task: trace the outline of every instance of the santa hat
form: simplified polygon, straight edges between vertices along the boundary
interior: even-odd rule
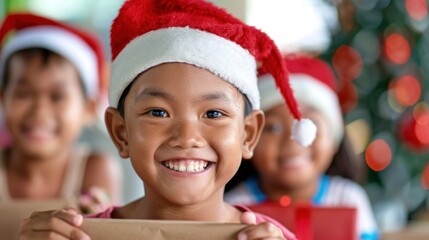
[[[332,70],[329,65],[320,59],[303,56],[289,55],[284,59],[290,73],[289,78],[295,97],[300,105],[304,105],[312,107],[319,111],[328,121],[336,143],[338,146],[344,135],[344,128],[342,114],[336,89],[336,84],[337,80]],[[270,74],[262,74],[259,78],[258,85],[261,96],[261,109],[266,111],[275,106],[284,103],[282,96],[276,88],[275,82]]]
[[[315,136],[315,125],[307,127],[308,121],[302,121],[301,116],[288,81],[288,73],[279,51],[272,40],[263,32],[245,24],[222,9],[202,0],[129,0],[124,3],[112,25],[111,36],[112,63],[109,96],[109,102],[112,107],[117,107],[120,98],[125,88],[141,73],[152,67],[169,62],[179,62],[191,64],[209,71],[235,86],[249,99],[253,109],[260,109],[260,99],[257,84],[257,66],[263,66],[273,75],[279,88],[289,107],[290,111],[299,122],[295,128],[300,129],[298,135],[310,127],[310,132],[296,138],[301,144],[308,145]]]
[[[0,29],[0,44],[4,44],[1,50],[0,57],[0,76],[4,77],[6,62],[15,52],[30,48],[44,48],[56,53],[68,60],[75,66],[82,80],[87,96],[92,98],[97,96],[101,81],[102,71],[104,58],[104,54],[101,42],[95,36],[74,27],[53,20],[27,13],[18,13],[7,15]],[[1,80],[2,86],[5,82]]]

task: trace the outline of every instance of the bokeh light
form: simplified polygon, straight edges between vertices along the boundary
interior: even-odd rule
[[[386,168],[390,163],[392,159],[392,154],[390,146],[388,144],[385,140],[381,139],[377,139],[373,141],[368,145],[368,146],[365,153],[365,159],[367,164],[372,170],[376,171],[380,171]]]
[[[413,114],[414,119],[418,119],[419,116],[426,113],[427,112],[429,112],[429,107],[425,102],[421,102],[419,103],[414,106],[412,114]]]
[[[427,42],[423,42],[423,44],[427,44],[427,46],[421,47],[420,52],[419,52],[421,56],[420,58],[421,60],[421,64],[420,68],[424,80],[429,80],[429,43],[429,39]]]
[[[377,87],[379,87],[377,86],[385,80],[383,79],[382,78],[383,74],[377,66],[376,64],[372,64],[370,63],[364,67],[361,73],[353,82],[354,85],[357,89],[359,96],[360,97],[365,98],[372,94]]]
[[[407,183],[411,181],[411,177],[407,167],[408,159],[399,155],[394,155],[391,164],[384,170],[379,173],[379,179],[382,184],[384,188],[385,193],[389,195],[394,195],[398,194],[399,189],[401,189]]]
[[[427,196],[427,192],[422,188],[421,173],[413,178],[408,182],[406,184],[403,188],[400,189],[400,195],[402,200],[406,205],[407,209],[410,211],[414,211],[419,208],[423,204],[425,199]],[[411,239],[416,239],[414,238],[408,238]]]
[[[376,29],[382,24],[383,20],[383,12],[374,10],[372,11],[357,12],[355,19],[361,26],[365,26],[366,29]]]
[[[420,114],[418,116],[416,120],[415,118],[416,125],[415,123],[414,131],[417,138],[422,145],[428,145],[429,143],[429,112],[424,112],[426,113]]]
[[[412,18],[407,22],[407,26],[408,24],[410,28],[411,29],[415,32],[422,33],[424,33],[427,28],[428,28],[429,24],[429,22],[427,18],[426,18],[423,20],[419,21]]]
[[[389,90],[384,92],[383,92],[378,99],[378,107],[377,105],[378,111],[378,115],[388,120],[394,120],[400,117],[402,113],[406,110],[406,108],[399,104],[394,96],[393,91]]]
[[[368,123],[365,119],[361,118],[362,119],[357,119],[353,121],[346,125],[346,129],[347,135],[351,142],[356,154],[360,154],[364,152],[365,148],[368,144],[369,140],[371,136],[371,131],[370,127]]]
[[[423,188],[423,189],[428,190],[429,190],[429,164],[426,164],[426,165],[421,175],[421,184]]]
[[[281,197],[280,196],[279,203],[280,205],[284,207],[287,207],[291,205],[292,201],[291,197],[286,195],[285,195]]]
[[[332,58],[333,66],[336,72],[341,80],[350,81],[355,79],[361,73],[363,65],[361,56],[355,49],[349,46],[343,45],[336,49]]]
[[[376,9],[383,9],[385,8],[390,4],[391,0],[377,0]]]
[[[398,64],[403,64],[409,60],[410,56],[410,46],[408,42],[405,38],[405,37],[400,34],[396,33],[393,33],[386,38],[385,43],[385,52],[387,59],[393,63]]]
[[[428,6],[426,0],[405,0],[405,6],[406,10],[410,17],[411,17],[416,20],[423,20],[427,15],[428,10]]]
[[[344,81],[344,80],[340,82],[338,93],[338,94],[340,105],[342,112],[345,113],[352,111],[356,106],[359,98],[357,90],[353,83],[349,81]]]
[[[403,106],[408,107],[406,106],[411,106],[413,105],[420,99],[422,90],[421,87],[420,83],[414,76],[410,75],[406,75],[401,77],[397,80],[392,83],[390,87],[397,102]]]
[[[422,151],[429,149],[429,112],[427,107],[425,103],[419,103],[413,110],[412,114],[406,113],[402,119],[400,127],[400,136],[405,143],[409,146],[416,150]]]
[[[352,0],[352,1],[355,5],[357,7],[363,10],[367,11],[371,10],[376,6],[377,2],[378,1],[366,1],[356,0]]]
[[[405,113],[405,114],[402,118],[401,123],[400,121],[399,133],[402,140],[406,145],[415,149],[419,149],[421,147],[421,143],[420,142],[417,138],[414,131],[415,127],[415,120],[413,116],[407,113]]]
[[[375,31],[367,30],[368,29],[363,29],[357,33],[353,39],[352,44],[352,45],[361,55],[363,62],[367,63],[368,64],[373,63],[378,60],[380,52],[379,40],[377,35]]]

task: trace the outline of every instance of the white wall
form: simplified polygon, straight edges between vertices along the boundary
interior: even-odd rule
[[[268,34],[276,43],[283,52],[306,51],[323,51],[329,46],[332,32],[338,24],[338,19],[336,10],[334,7],[327,4],[322,0],[210,0],[219,6],[226,8],[232,14],[249,24],[255,26]]]
[[[227,9],[228,13],[229,12],[243,21],[245,21],[246,15],[246,8],[247,0],[208,0],[223,8]],[[259,0],[263,2],[266,0]]]

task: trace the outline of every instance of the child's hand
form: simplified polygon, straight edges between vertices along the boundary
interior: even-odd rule
[[[20,236],[19,240],[25,240],[29,239],[33,240],[42,239],[49,239],[51,240],[56,239],[60,240],[66,239],[85,240],[90,239],[88,235],[78,228],[83,222],[83,217],[77,213],[74,209],[65,209],[61,210],[56,210],[40,212],[34,212],[29,218],[24,220],[21,229]]]
[[[250,212],[244,212],[241,216],[240,221],[245,224],[249,224],[254,225],[248,227],[242,231],[237,236],[238,240],[254,240],[258,239],[263,240],[261,239],[268,240],[281,239],[285,239],[282,232],[278,227],[273,224],[269,222],[260,223],[256,225],[256,217],[254,213]],[[295,239],[294,236],[291,236],[290,240]]]
[[[108,207],[110,206],[111,202],[110,198],[105,190],[101,188],[95,187],[91,187],[89,191],[86,193],[81,195],[78,201],[79,207],[84,214],[96,213],[100,212],[104,210]]]

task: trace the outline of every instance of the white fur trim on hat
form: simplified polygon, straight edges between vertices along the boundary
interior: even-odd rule
[[[307,119],[302,119],[298,121],[295,118],[292,124],[292,131],[291,138],[300,144],[305,147],[310,146],[313,142],[316,136],[317,128],[315,124],[311,120]]]
[[[12,40],[7,42],[1,52],[0,59],[0,76],[4,76],[5,64],[10,56],[17,51],[29,48],[44,48],[52,51],[60,55],[71,62],[76,68],[83,82],[87,94],[91,97],[95,96],[98,92],[98,74],[97,59],[95,54],[91,47],[78,37],[68,31],[52,26],[39,26],[21,30],[20,30],[14,35]]]
[[[342,139],[344,134],[344,125],[340,107],[337,95],[328,87],[324,84],[310,76],[305,74],[298,74],[292,73],[289,77],[292,88],[294,92],[294,95],[300,105],[305,105],[313,107],[322,113],[324,117],[328,120],[331,129],[336,143],[338,145]],[[281,94],[277,89],[273,78],[269,75],[265,75],[260,78],[258,85],[261,96],[261,109],[265,111],[277,105],[285,102]]]
[[[235,86],[240,91],[247,96],[254,109],[259,109],[260,103],[259,94],[257,86],[257,70],[255,58],[245,49],[236,43],[211,33],[185,27],[172,27],[149,32],[138,37],[131,41],[119,54],[113,61],[111,71],[111,78],[109,90],[109,104],[113,107],[117,107],[119,99],[127,86],[141,73],[152,67],[165,63],[178,62],[191,64],[209,71]]]

